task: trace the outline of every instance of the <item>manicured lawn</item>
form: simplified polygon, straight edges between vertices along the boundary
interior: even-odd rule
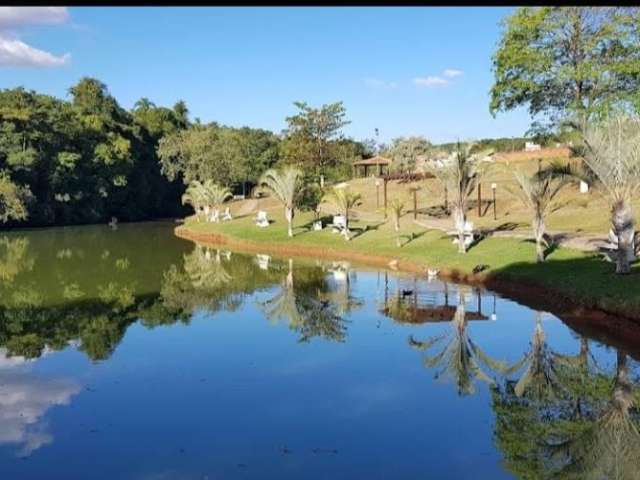
[[[487,238],[471,248],[465,255],[458,254],[456,248],[441,230],[427,230],[412,223],[408,216],[403,218],[401,235],[403,244],[401,248],[396,247],[396,235],[389,223],[353,222],[352,226],[354,238],[349,241],[327,229],[316,231],[309,229],[313,217],[309,214],[297,214],[293,238],[287,238],[285,219],[275,216],[275,210],[269,214],[274,221],[268,228],[259,228],[254,225],[250,216],[219,224],[196,222],[190,217],[184,225],[195,233],[222,233],[231,237],[265,244],[265,249],[273,243],[300,246],[320,246],[328,249],[385,256],[414,262],[419,265],[432,267],[456,269],[469,274],[477,265],[489,265],[483,273],[490,273],[499,278],[518,281],[548,288],[568,296],[588,306],[597,306],[612,312],[624,312],[628,315],[640,311],[640,285],[638,276],[640,266],[635,265],[630,276],[615,276],[613,264],[603,261],[598,254],[563,248],[558,248],[549,255],[545,264],[536,264],[534,260],[535,246],[530,241],[513,238]]]

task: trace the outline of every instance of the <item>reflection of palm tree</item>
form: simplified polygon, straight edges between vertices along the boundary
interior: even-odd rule
[[[364,302],[360,299],[355,297],[351,294],[351,277],[348,268],[342,267],[338,270],[341,274],[344,273],[344,276],[340,275],[341,277],[340,286],[336,286],[336,288],[330,288],[325,292],[320,292],[320,298],[328,301],[335,305],[338,315],[346,315],[355,310],[363,306]]]
[[[220,259],[219,250],[214,258],[211,258],[211,251],[207,248],[198,245],[191,254],[184,256],[184,268],[190,279],[194,287],[199,288],[210,287],[215,287],[229,282],[231,277],[223,266]]]
[[[541,312],[536,312],[536,322],[533,336],[531,342],[531,348],[521,361],[509,369],[511,372],[519,370],[521,367],[526,365],[526,368],[514,387],[515,394],[519,397],[526,396],[532,399],[537,400],[556,397],[562,386],[557,375],[555,356],[549,349],[547,345],[544,332],[541,321],[542,316]]]
[[[578,353],[574,355],[569,355],[557,353],[553,353],[556,363],[556,372],[561,384],[570,392],[570,396],[574,406],[574,418],[582,418],[586,413],[585,406],[594,395],[592,388],[592,375],[600,370],[589,348],[589,340],[584,336],[580,336],[580,347]]]
[[[519,478],[554,478],[604,480],[609,479],[623,480],[640,479],[640,433],[638,429],[638,413],[634,408],[634,386],[630,378],[627,355],[618,350],[616,368],[613,379],[591,367],[587,339],[581,338],[580,353],[572,357],[548,353],[543,332],[538,319],[530,353],[524,357],[529,359],[530,382],[519,395],[508,381],[505,389],[496,386],[492,391],[493,408],[496,413],[496,441],[503,454],[507,468]],[[562,383],[564,388],[558,388],[556,383]]]
[[[293,262],[290,258],[288,272],[283,281],[282,286],[276,295],[261,304],[266,317],[273,323],[277,323],[280,320],[286,320],[291,327],[295,328],[303,323],[301,315],[298,309],[298,305],[296,301],[296,295],[294,289],[293,271],[292,264]]]
[[[632,417],[632,409],[634,405],[633,384],[629,377],[628,358],[624,352],[617,351],[616,370],[610,399],[594,421],[578,435],[566,442],[564,452],[569,459],[563,473],[578,473],[581,478],[606,479],[640,479],[640,433],[638,429],[637,420]]]
[[[470,339],[467,329],[467,322],[465,316],[465,293],[460,289],[459,296],[459,301],[453,318],[450,323],[452,328],[449,334],[431,338],[424,342],[417,341],[411,336],[408,341],[412,347],[422,351],[428,350],[445,340],[445,345],[437,354],[424,356],[424,365],[428,368],[439,368],[435,377],[448,376],[456,383],[459,395],[467,395],[475,393],[474,378],[493,384],[495,382],[482,368],[501,373],[506,372],[507,368],[504,362],[495,361],[484,352]]]
[[[315,288],[311,281],[309,284],[294,285],[293,262],[290,258],[288,272],[283,281],[280,290],[270,299],[260,304],[266,317],[273,322],[280,320],[286,320],[290,328],[297,331],[301,334],[300,341],[305,342],[316,336],[320,336],[334,340],[343,341],[346,331],[343,318],[336,313],[336,305],[327,300],[318,299],[321,289]],[[323,276],[321,282],[325,281]]]

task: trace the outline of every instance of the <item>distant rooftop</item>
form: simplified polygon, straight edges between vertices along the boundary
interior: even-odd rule
[[[355,165],[364,165],[362,166],[371,165],[390,165],[392,162],[392,160],[384,157],[379,156],[375,156],[370,158],[357,161],[352,164]]]

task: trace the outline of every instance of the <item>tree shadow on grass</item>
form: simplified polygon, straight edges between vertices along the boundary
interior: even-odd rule
[[[491,272],[487,286],[514,299],[534,308],[548,311],[560,317],[571,314],[580,322],[580,317],[587,317],[593,314],[589,309],[605,310],[623,317],[630,317],[636,320],[637,337],[640,338],[640,326],[637,322],[640,317],[640,283],[637,278],[640,274],[640,262],[634,262],[630,275],[615,275],[615,265],[602,259],[598,253],[587,254],[579,258],[561,259],[548,258],[544,263],[535,263],[535,249],[531,249],[531,262],[518,262],[506,265]],[[602,321],[605,327],[608,322]]]
[[[314,231],[313,226],[316,221],[321,221],[323,226],[323,231],[332,220],[331,216],[324,215],[317,219],[313,219],[306,223],[301,225],[297,225],[294,229],[304,229],[304,231],[299,233],[300,234],[308,233]]]
[[[370,225],[365,225],[362,227],[350,227],[350,233],[351,231],[350,239],[352,240],[361,236],[371,231],[378,231],[379,227],[385,224],[385,222],[381,222],[376,224]]]
[[[400,239],[406,239],[406,241],[399,246],[403,247],[426,234],[428,230],[422,230],[424,231],[416,232],[412,232],[408,235],[400,235]]]

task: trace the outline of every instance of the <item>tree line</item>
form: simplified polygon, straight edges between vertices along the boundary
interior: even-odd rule
[[[109,92],[105,84],[94,78],[84,78],[68,90],[69,99],[61,99],[20,88],[0,90],[0,223],[10,226],[40,226],[107,222],[113,217],[123,221],[136,221],[166,217],[183,216],[187,213],[179,201],[189,183],[213,178],[234,193],[247,195],[263,172],[276,165],[294,163],[303,165],[307,176],[332,180],[344,178],[350,174],[352,161],[371,155],[367,145],[344,136],[340,129],[348,123],[342,103],[338,102],[314,109],[303,102],[295,102],[297,112],[287,119],[287,128],[279,134],[266,130],[246,127],[237,128],[190,119],[186,103],[180,100],[171,108],[156,105],[143,97],[129,110],[123,108]]]

